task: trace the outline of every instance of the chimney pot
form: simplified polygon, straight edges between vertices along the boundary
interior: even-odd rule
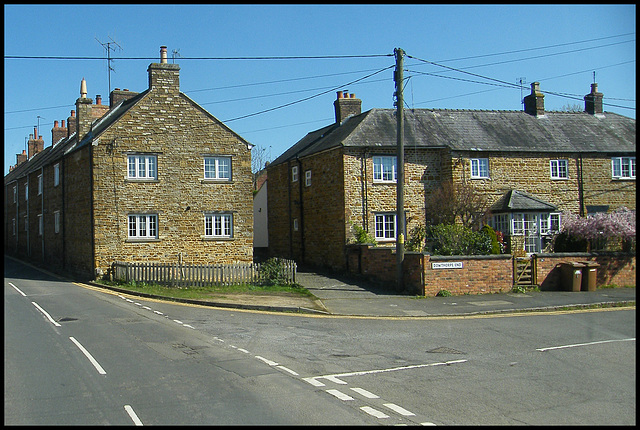
[[[59,126],[59,122],[56,120],[54,120],[54,128],[58,128]]]
[[[165,46],[161,46],[160,51],[160,56],[161,54],[160,61],[162,63],[167,63],[167,47]]]
[[[22,155],[26,155],[26,151],[24,148],[22,151]]]
[[[81,84],[80,97],[82,98],[86,98],[87,96],[87,92],[86,81],[84,77],[82,78]]]
[[[355,93],[351,93],[349,94],[350,98],[355,98]]]
[[[96,95],[96,103],[97,105],[101,105],[101,95]]]
[[[65,128],[65,120],[61,120],[61,127],[64,128]]]
[[[343,91],[337,91],[337,99],[339,99],[343,98]]]

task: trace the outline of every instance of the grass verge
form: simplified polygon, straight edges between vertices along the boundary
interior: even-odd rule
[[[199,287],[169,287],[156,284],[138,283],[121,283],[105,281],[100,281],[97,283],[134,292],[172,298],[199,300],[209,300],[217,298],[224,298],[230,295],[268,295],[295,296],[311,298],[316,298],[313,294],[303,287],[297,284],[287,285],[271,285],[265,286],[246,284]]]

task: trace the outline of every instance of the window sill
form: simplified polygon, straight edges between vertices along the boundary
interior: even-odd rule
[[[144,243],[161,242],[161,239],[157,238],[141,238],[137,239],[129,238],[125,240],[125,243]]]
[[[158,183],[161,182],[157,179],[141,179],[129,178],[125,178],[125,183]]]
[[[397,181],[388,181],[374,180],[373,183],[373,185],[396,185],[397,183]]]
[[[219,237],[205,236],[201,236],[201,239],[204,241],[212,242],[217,241],[233,241],[236,240],[232,237]]]
[[[615,181],[634,181],[637,179],[634,177],[612,177],[612,180]]]
[[[200,182],[202,184],[233,184],[233,182],[232,180],[220,179],[202,179],[201,177]]]

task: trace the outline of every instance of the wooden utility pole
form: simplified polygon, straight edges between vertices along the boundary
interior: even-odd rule
[[[403,106],[404,102],[403,97],[403,61],[404,51],[400,48],[396,48],[394,51],[396,58],[395,85],[396,87],[397,144],[397,199],[396,222],[396,244],[397,266],[397,290],[402,291],[404,286],[403,277],[404,245],[405,238],[404,237],[405,223],[404,212],[404,117]]]

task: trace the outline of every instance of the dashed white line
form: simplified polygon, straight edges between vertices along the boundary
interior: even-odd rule
[[[385,406],[404,416],[415,416],[415,414],[395,404],[391,403],[385,403],[384,406]]]
[[[89,360],[99,373],[104,375],[106,372],[100,365],[92,356],[74,337],[70,337],[70,339],[81,351]]]
[[[279,364],[276,362],[274,362],[263,357],[255,355],[257,356],[254,357],[262,361],[271,366],[276,366]]]
[[[249,351],[245,349],[241,348],[237,348],[237,350],[246,354],[249,354]]]
[[[624,339],[616,339],[590,342],[586,343],[574,344],[558,346],[545,348],[539,348],[535,350],[542,352],[550,350],[570,348],[574,347],[587,346],[597,344],[607,343],[614,342],[631,341],[635,341],[637,338],[628,338]]]
[[[350,389],[365,397],[371,399],[375,399],[380,397],[368,391],[361,388],[353,387]]]
[[[136,426],[142,426],[143,424],[136,414],[133,409],[130,405],[125,405],[124,408]]]
[[[173,321],[179,324],[183,324],[183,322],[175,319]]]
[[[360,408],[362,410],[368,414],[381,419],[389,418],[389,416],[380,411],[368,406],[364,406]]]
[[[341,400],[346,401],[354,400],[354,398],[346,394],[345,394],[338,390],[334,389],[330,389],[325,391]]]
[[[48,320],[57,327],[61,327],[61,325],[54,320],[48,313],[35,302],[32,302],[33,305],[42,313],[43,313]]]
[[[280,365],[279,365],[275,367],[277,367],[295,376],[299,376],[300,375],[296,372],[284,366]]]
[[[8,284],[11,286],[23,296],[26,297],[26,294],[20,290],[20,289],[10,282]]]

